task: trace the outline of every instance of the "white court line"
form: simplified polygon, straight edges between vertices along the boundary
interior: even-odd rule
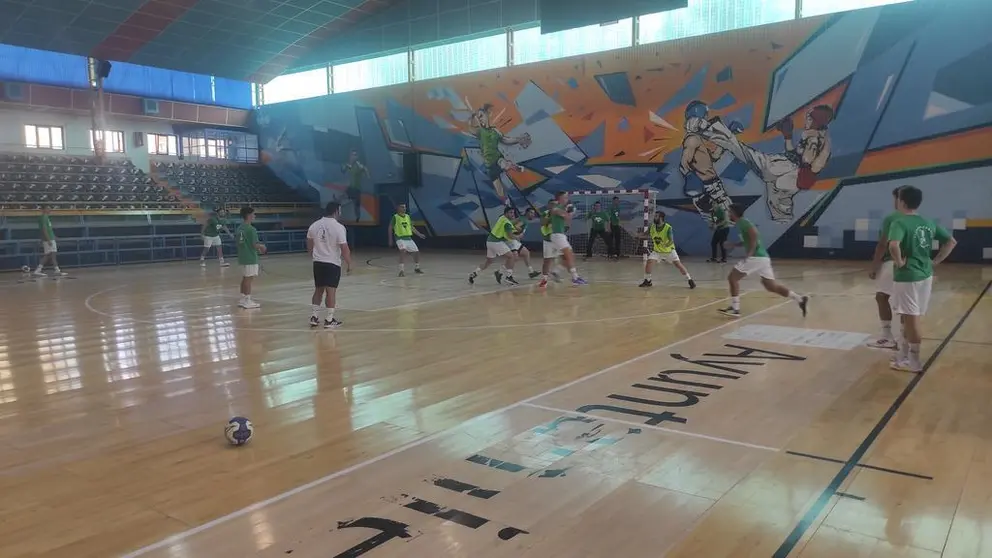
[[[597,415],[532,403],[521,403],[520,406],[525,406],[566,415],[578,416],[606,422],[611,422],[636,427],[671,433],[684,436],[755,449],[774,452],[779,452],[782,448],[778,448],[712,436],[642,423]]]
[[[434,440],[462,428],[467,424],[492,417],[518,407],[527,405],[536,400],[650,357],[685,343],[710,334],[726,327],[793,303],[787,300],[735,320],[729,320],[721,324],[670,344],[635,357],[536,395],[475,417],[459,424],[413,441],[368,460],[335,472],[270,498],[167,538],[127,554],[121,558],[135,558],[156,550],[173,545],[195,535],[237,518],[243,516],[311,489],[353,472]],[[604,418],[593,415],[598,420]],[[687,433],[675,431],[682,435]],[[766,448],[776,452],[773,448]]]

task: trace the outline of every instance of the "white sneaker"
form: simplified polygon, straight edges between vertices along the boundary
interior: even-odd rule
[[[244,304],[243,308],[249,309],[253,309],[260,308],[260,304],[252,300],[247,300]]]
[[[911,359],[893,359],[890,363],[890,368],[899,371],[917,373],[922,372],[922,364],[912,362]]]
[[[57,268],[54,271],[53,275],[59,277],[69,276],[68,275],[68,273],[64,272]]]
[[[890,350],[895,350],[898,348],[897,344],[894,340],[883,338],[878,338],[870,341],[866,343],[866,346],[870,348]]]
[[[219,263],[220,267],[229,267],[230,265],[231,264],[226,261],[222,261]]]
[[[200,266],[202,267],[206,267],[206,263],[204,259],[201,259],[200,262]]]
[[[46,275],[43,270],[39,269],[37,269],[32,272],[32,275],[41,277],[46,276]]]

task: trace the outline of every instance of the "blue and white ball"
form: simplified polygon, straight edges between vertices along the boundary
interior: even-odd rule
[[[236,446],[240,446],[246,444],[252,439],[254,430],[252,423],[249,419],[242,417],[232,417],[229,421],[225,428],[225,436],[229,443]]]

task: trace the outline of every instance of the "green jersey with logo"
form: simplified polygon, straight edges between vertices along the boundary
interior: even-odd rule
[[[50,216],[46,214],[42,214],[39,218],[40,237],[44,241],[51,241],[55,239],[55,237],[51,221]]]
[[[611,220],[608,214],[603,211],[593,211],[588,214],[588,218],[591,222],[591,230],[596,231],[605,231],[607,222]]]
[[[489,166],[495,165],[502,157],[499,147],[503,136],[496,128],[480,128],[478,134],[481,152],[484,163]]]
[[[893,222],[902,214],[898,212],[891,212],[883,220],[880,231],[880,235],[887,235]],[[883,262],[891,260],[891,256],[888,249],[887,244],[882,257]],[[887,240],[891,240],[889,237]]]
[[[412,219],[409,213],[403,215],[395,214],[392,219],[392,224],[394,237],[398,240],[408,240],[412,239]]]
[[[712,214],[712,218],[714,225],[717,230],[722,229],[729,228],[731,225],[729,218],[725,209],[721,207],[716,207]]]
[[[675,249],[675,245],[671,225],[667,223],[663,223],[659,226],[653,223],[649,228],[649,235],[653,244],[653,252],[665,254],[670,253]]]
[[[551,218],[552,234],[564,234],[566,231],[566,218],[552,211]],[[565,207],[561,205],[556,205],[555,209],[563,212],[566,211]]]
[[[366,169],[362,163],[355,161],[357,162],[347,164],[345,167],[349,182],[349,188],[354,189],[361,189],[363,179]]]
[[[897,282],[913,282],[925,280],[933,275],[933,266],[932,255],[934,239],[942,244],[950,240],[951,236],[946,229],[942,228],[933,221],[916,214],[912,215],[899,215],[893,220],[887,233],[888,241],[898,241],[901,253],[906,262],[904,266],[894,270],[893,279]]]
[[[208,220],[202,235],[209,237],[215,237],[219,236],[220,232],[224,227],[224,223],[218,216],[211,216]]]
[[[615,205],[617,206],[612,206],[609,212],[609,216],[610,224],[614,226],[620,226],[620,209],[619,205]]]
[[[237,236],[237,245],[238,263],[241,265],[254,265],[259,263],[259,257],[258,252],[255,246],[258,242],[258,234],[256,229],[250,224],[244,224],[238,229]]]
[[[742,241],[746,243],[747,235],[745,234],[749,231],[754,231],[755,244],[755,250],[752,257],[769,257],[769,256],[760,239],[760,236],[757,229],[753,223],[744,218],[740,218],[737,222],[737,228],[740,234]]]
[[[487,238],[487,242],[505,242],[509,239],[508,235],[513,233],[515,229],[513,222],[505,216],[500,216],[492,228],[488,237]]]

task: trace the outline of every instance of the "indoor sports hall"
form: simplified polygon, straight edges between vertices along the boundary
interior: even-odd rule
[[[992,264],[992,65],[992,3],[970,0],[662,0],[652,3],[543,0],[0,0],[0,215],[0,558],[992,558]]]

